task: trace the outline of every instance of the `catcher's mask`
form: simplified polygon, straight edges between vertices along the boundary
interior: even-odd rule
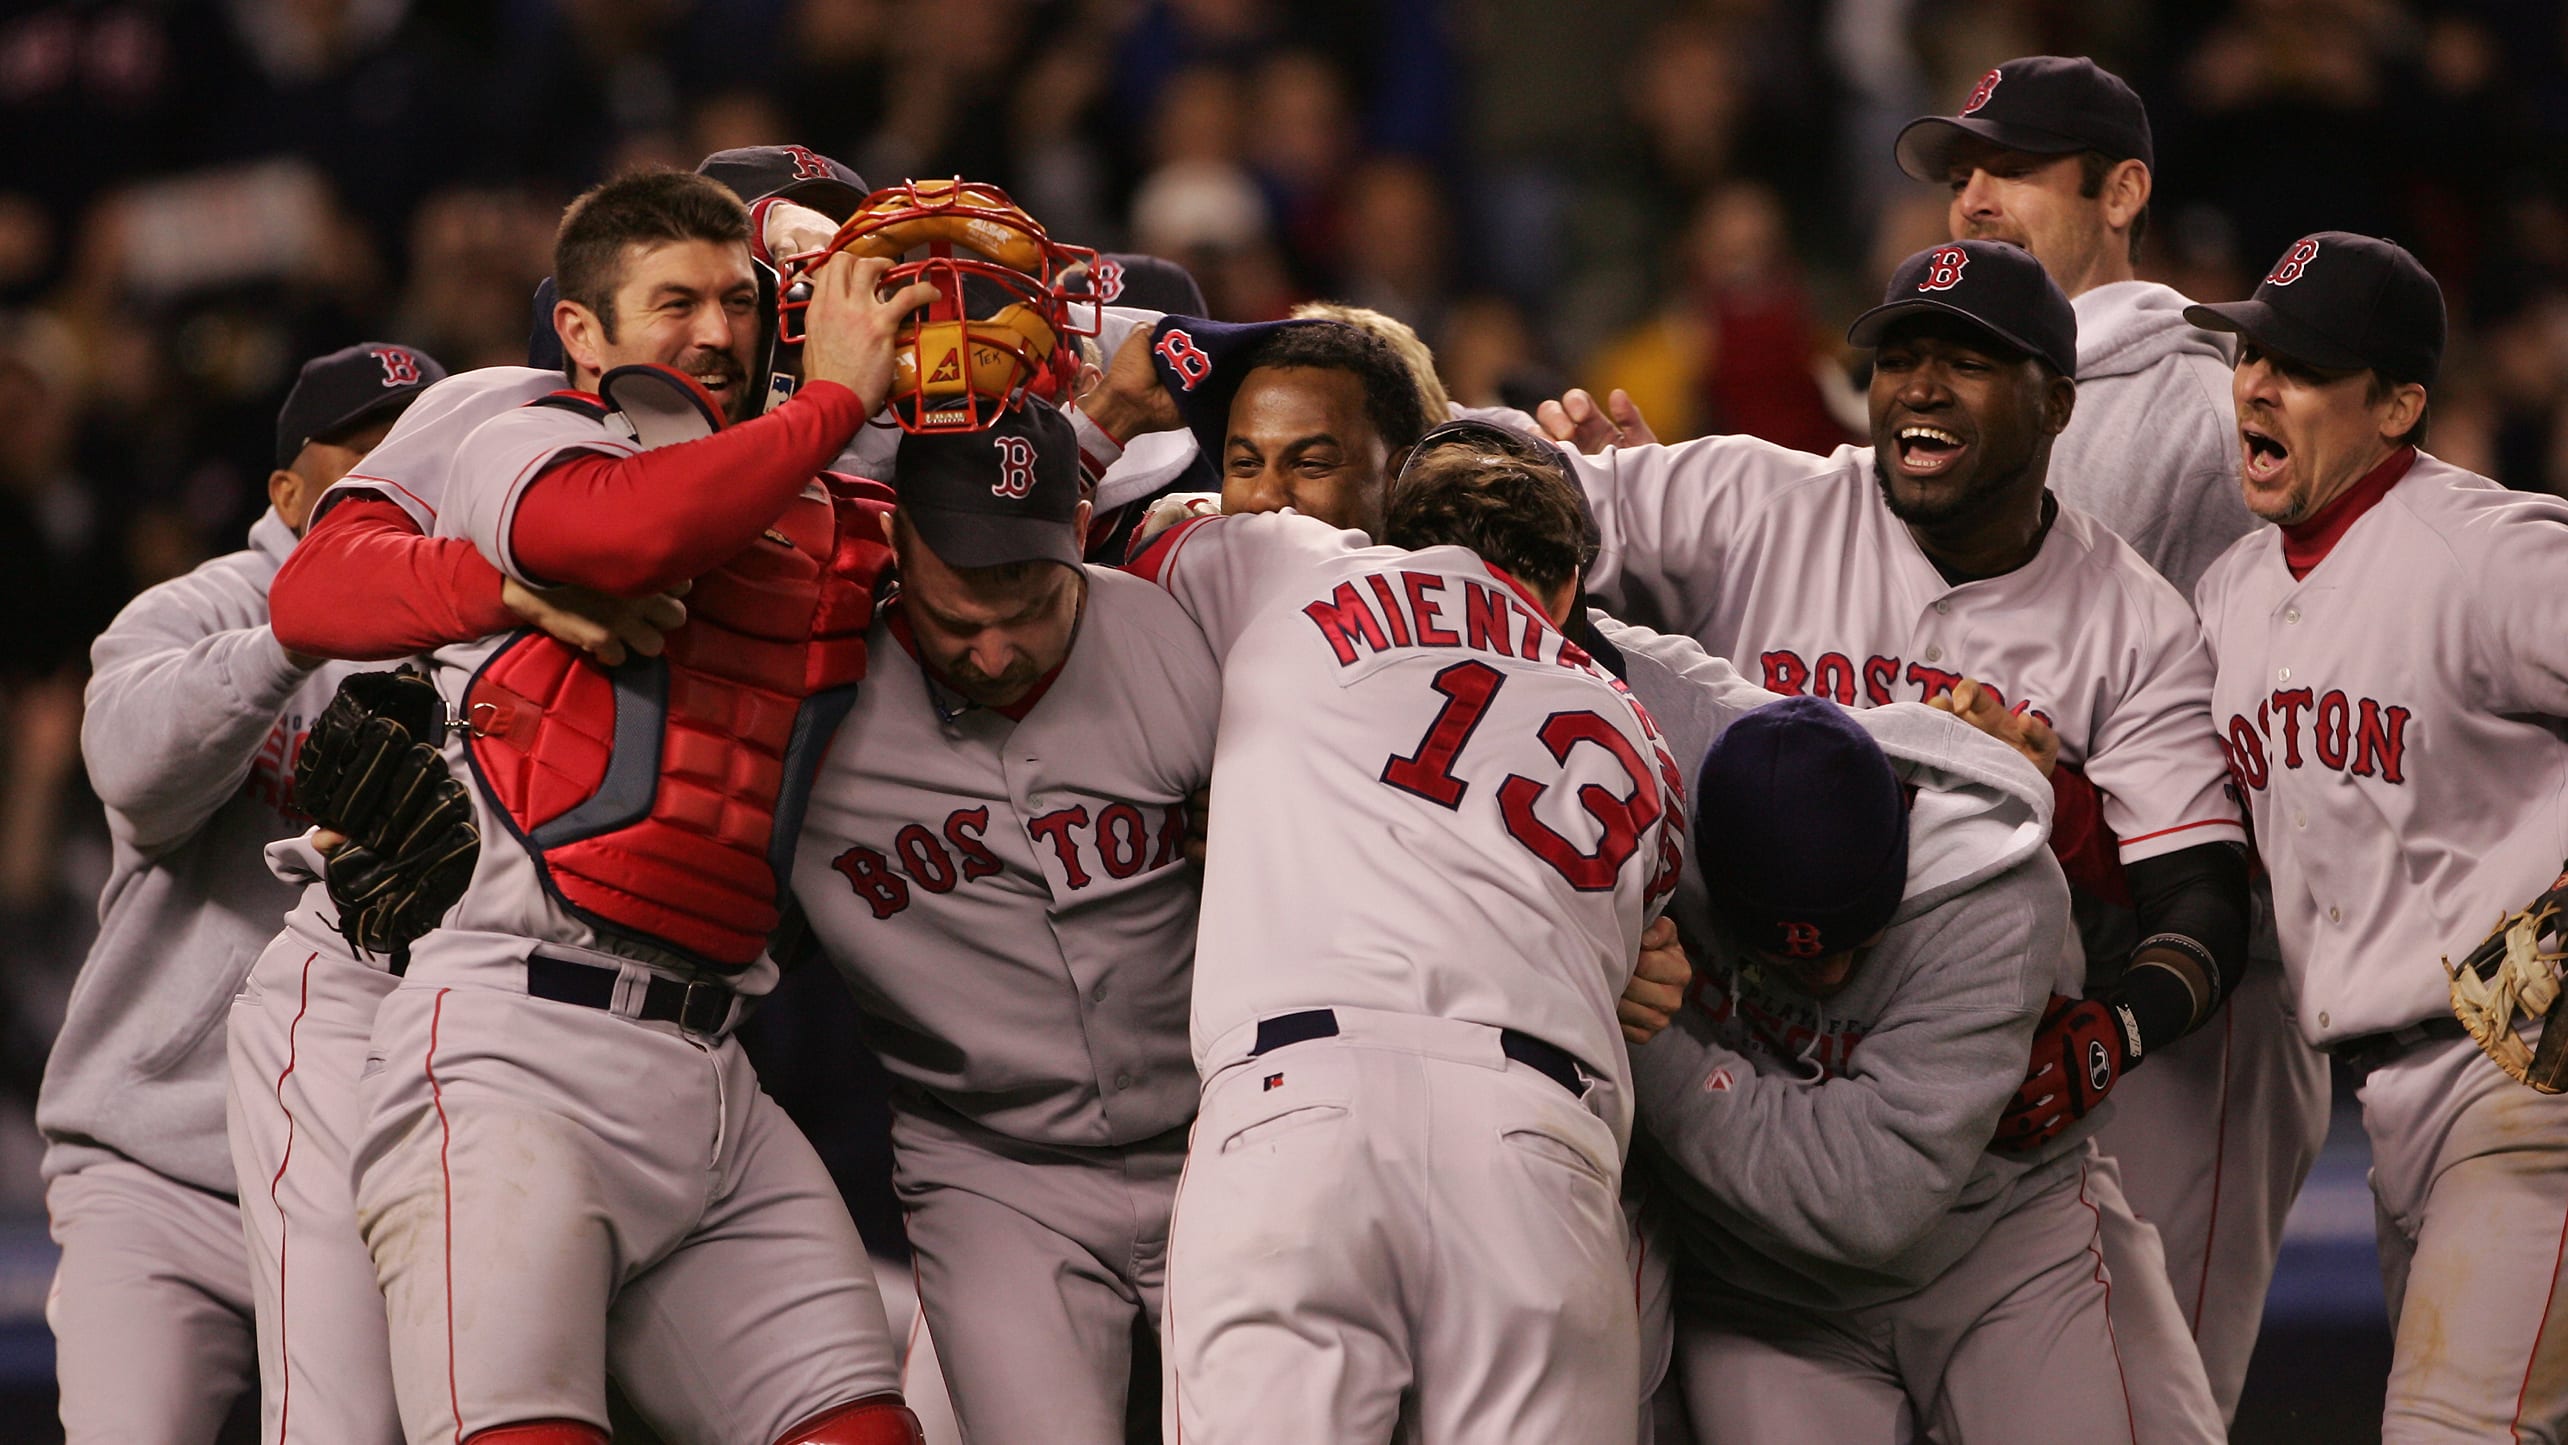
[[[917,280],[935,286],[939,299],[903,322],[897,334],[889,410],[899,426],[912,433],[980,431],[1029,392],[1041,398],[1065,394],[1076,376],[1079,352],[1063,338],[1097,334],[1097,303],[1065,301],[1057,287],[1065,269],[1096,259],[1093,250],[1057,242],[1001,188],[957,179],[906,182],[874,192],[821,251],[784,258],[789,282],[780,305],[780,341],[799,346],[809,300],[808,271],[840,252],[895,261],[880,283],[888,291]]]

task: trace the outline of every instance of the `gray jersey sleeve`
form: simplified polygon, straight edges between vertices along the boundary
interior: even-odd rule
[[[1898,928],[1858,967],[1905,969],[1906,975],[1840,1076],[1813,1083],[1759,1069],[1715,1040],[1713,1022],[1694,1008],[1649,1044],[1632,1049],[1638,1115],[1657,1153],[1721,1206],[1804,1254],[1859,1267],[1878,1267],[1894,1259],[1943,1221],[1978,1168],[2002,1109],[2018,1084],[2069,928],[2067,898],[2055,867],[2037,858]]]
[[[281,709],[310,671],[287,656],[267,624],[265,587],[276,563],[254,550],[216,559],[188,574],[151,588],[128,605],[94,643],[81,741],[90,777],[116,831],[147,857],[187,839],[240,788]],[[261,525],[284,531],[272,513]]]
[[[1756,510],[1794,482],[1835,473],[1837,462],[1745,436],[1718,436],[1676,444],[1610,448],[1575,460],[1600,531],[1600,550],[1585,583],[1614,612],[1665,631],[1700,633],[1715,615],[1733,541]]]

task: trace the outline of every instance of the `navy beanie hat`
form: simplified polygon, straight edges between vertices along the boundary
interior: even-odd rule
[[[1789,957],[1816,958],[1857,948],[1889,923],[1903,895],[1907,869],[1908,813],[1905,790],[1878,743],[1835,703],[1807,696],[1789,698],[1754,709],[1735,720],[1707,752],[1700,769],[1693,827],[1697,858],[1717,914],[1749,947]]]

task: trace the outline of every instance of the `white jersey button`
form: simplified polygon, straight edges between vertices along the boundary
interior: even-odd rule
[[[2287,624],[2296,624],[2301,618],[2301,614],[2297,607],[2287,608],[2283,618]]]
[[[2277,677],[2279,681],[2289,681],[2292,675],[2292,669],[2286,665],[2277,670]]]
[[[1129,1072],[1117,1072],[1114,1081],[1114,1087],[1119,1091],[1129,1089],[1133,1079]]]
[[[1949,614],[1949,600],[1938,600],[1933,605],[1933,610],[1939,614]]]
[[[1940,646],[1930,646],[1925,653],[1925,659],[1931,663],[1940,661],[1942,656]]]
[[[1093,990],[1091,996],[1093,1002],[1100,1004],[1106,1002],[1110,995],[1110,986],[1101,982]]]
[[[2341,909],[2335,906],[2331,906],[2329,910],[2329,917],[2332,922],[2341,922]]]
[[[2295,813],[2295,821],[2296,827],[2302,828],[2306,828],[2306,816],[2305,812]]]
[[[2319,1016],[2318,1020],[2323,1028],[2330,1026],[2330,1018],[2328,1012],[2322,1011]]]

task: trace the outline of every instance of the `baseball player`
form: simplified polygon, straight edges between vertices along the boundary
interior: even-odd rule
[[[1617,1196],[1629,1113],[1613,1000],[1631,975],[1644,919],[1672,885],[1681,848],[1682,789],[1648,721],[1558,629],[1573,600],[1582,526],[1573,501],[1556,494],[1546,511],[1492,531],[1488,558],[1456,547],[1402,553],[1298,514],[1235,515],[1189,521],[1165,534],[1136,565],[1197,618],[1225,675],[1192,1029],[1204,1092],[1171,1232],[1168,1434],[1190,1440],[1388,1440],[1401,1427],[1426,1440],[1633,1437],[1639,1348]]]
[[[267,588],[318,494],[350,466],[443,370],[427,355],[390,343],[364,343],[307,362],[279,413],[270,510],[250,532],[249,546],[143,592],[96,641],[83,725],[83,753],[107,813],[114,854],[96,942],[76,982],[38,1101],[49,1214],[62,1259],[46,1311],[55,1335],[62,1422],[69,1441],[199,1444],[213,1440],[235,1395],[255,1382],[250,1269],[242,1250],[243,1213],[222,1144],[222,1017],[250,959],[292,897],[259,862],[263,843],[300,822],[289,784],[301,733],[344,671],[285,649],[269,626]]]
[[[1911,703],[1847,713],[1828,700],[1795,696],[1736,719],[1705,754],[1695,795],[1697,860],[1709,885],[1695,995],[1674,1029],[1633,1053],[1643,1154],[1676,1201],[1671,1227],[1680,1242],[1677,1367],[1699,1441],[1712,1442],[2135,1439],[2135,1393],[2186,1389],[2208,1406],[2203,1377],[2128,1373],[2106,1305],[2114,1281],[2104,1264],[2088,1119],[2030,1152],[1998,1154],[1988,1141],[2050,996],[2079,987],[2064,880],[2046,848],[2050,787],[2006,748]],[[2026,1372],[2042,1379],[2042,1408],[2025,1409]]]
[[[2129,86],[2088,60],[2043,56],[2010,60],[1981,77],[1958,116],[1920,118],[1901,132],[1896,157],[1911,176],[1951,186],[1951,235],[2026,246],[2071,298],[2078,325],[2077,410],[2053,447],[2049,478],[2060,500],[2103,522],[2188,597],[2210,561],[2254,523],[2239,500],[2225,341],[2185,321],[2186,298],[2163,284],[2135,279],[2133,267],[2147,222],[2154,158],[2147,113]],[[2222,1018],[2173,1044],[2117,1092],[2123,1101],[2100,1137],[2136,1212],[2159,1231],[2177,1298],[2201,1347],[2224,1417],[2235,1415],[2288,1211],[2327,1131],[2328,1084],[2324,1058],[2300,1040],[2262,906],[2249,967]],[[2129,912],[2079,893],[2081,933],[2091,956],[2126,955],[2133,940]]]
[[[2382,1439],[2559,1441],[2568,1429],[2568,1319],[2562,1318],[2561,1242],[2568,1227],[2568,1100],[2519,1087],[2463,1036],[2438,958],[2462,958],[2490,922],[2543,890],[2568,845],[2568,619],[2557,583],[2568,571],[2568,503],[2510,491],[2421,451],[2446,334],[2441,291],[2412,255],[2388,241],[2324,231],[2294,243],[2247,301],[2189,310],[2195,323],[2237,332],[2243,344],[2233,381],[2245,505],[2269,523],[2233,546],[2204,576],[2197,599],[2218,669],[2212,704],[2265,861],[2303,1036],[2360,1073],[2382,1263],[2395,1336]]]
[[[270,863],[303,894],[251,968],[230,1013],[228,1129],[250,1255],[250,1282],[258,1323],[264,1441],[361,1442],[399,1439],[382,1297],[357,1227],[350,1181],[353,1143],[364,1116],[359,1086],[375,1012],[396,981],[389,956],[358,953],[342,935],[312,839],[273,846]],[[279,633],[320,655],[386,658],[528,622],[619,659],[625,646],[656,652],[657,629],[683,613],[672,603],[534,593],[505,578],[463,539],[424,537],[456,445],[479,424],[555,391],[562,377],[521,367],[461,374],[424,389],[378,446],[319,498],[323,513],[280,575]],[[330,595],[328,572],[343,566],[364,579],[372,600],[360,609]]]
[[[343,1442],[398,1438],[381,1294],[355,1223],[351,1148],[363,1116],[357,1084],[377,1007],[396,982],[385,957],[359,956],[341,935],[309,843],[279,849],[278,867],[305,885],[303,901],[257,961],[232,1012],[230,1137],[245,1204],[260,1332],[263,1439]],[[531,590],[502,575],[461,539],[430,539],[456,447],[481,423],[544,397],[566,384],[562,371],[530,366],[478,370],[434,387],[314,508],[314,534],[285,577],[283,628],[318,655],[374,660],[403,657],[529,622],[611,664],[658,652],[660,631],[684,616],[682,608],[656,597],[628,601],[569,589]],[[759,206],[755,249],[762,259],[809,250],[837,224],[812,206],[849,213],[865,193],[853,171],[797,146],[719,151],[697,168]],[[347,607],[342,578],[363,578],[368,605]],[[559,345],[546,315],[542,332],[557,368]]]
[[[691,576],[699,583],[665,660],[608,675],[542,639],[442,651],[437,678],[469,730],[447,752],[475,776],[484,848],[472,888],[441,929],[425,937],[376,1019],[374,1053],[405,1062],[375,1077],[358,1146],[357,1209],[389,1308],[398,1395],[410,1438],[603,1439],[606,1359],[647,1416],[681,1433],[765,1440],[905,1440],[915,1437],[863,1250],[819,1162],[763,1096],[727,1032],[741,999],[773,976],[758,950],[776,915],[769,836],[789,839],[797,719],[861,669],[873,517],[805,490],[889,389],[892,329],[933,287],[873,294],[886,262],[853,260],[817,270],[803,389],[771,413],[701,440],[637,453],[593,393],[620,366],[659,363],[662,392],[702,430],[745,407],[760,316],[741,207],[711,182],[660,172],[608,183],[573,206],[556,249],[560,333],[582,391],[512,411],[474,430],[455,458],[437,530],[470,538],[506,572],[641,596]],[[617,771],[629,748],[582,751],[577,730],[643,707],[668,717],[652,776]],[[642,688],[620,709],[600,709],[614,686]]]
[[[1200,874],[1185,860],[1186,798],[1208,780],[1220,679],[1195,623],[1160,589],[1119,571],[1079,564],[1087,516],[1071,429],[1055,410],[1031,405],[977,434],[906,437],[899,455],[893,541],[902,588],[867,640],[874,664],[813,785],[794,882],[811,931],[863,1005],[867,1039],[892,1075],[897,1178],[925,1308],[963,1429],[976,1441],[1121,1442],[1135,1322],[1158,1329],[1169,1217],[1198,1089],[1185,1036]]]
[[[2075,321],[2065,297],[2026,253],[1998,242],[1962,241],[1911,257],[1851,338],[1877,349],[1870,404],[1875,445],[1816,458],[1743,437],[1607,450],[1577,459],[1605,540],[1588,587],[1631,621],[1693,636],[1715,655],[1737,658],[1765,688],[1860,705],[1927,700],[1976,678],[2016,729],[2056,738],[2062,816],[2058,835],[2075,843],[2108,828],[2140,917],[2141,946],[2126,958],[2098,960],[2092,997],[2062,1007],[2036,1035],[2035,1053],[2054,1067],[2001,1121],[2011,1143],[2033,1146],[2092,1107],[2147,1053],[2212,1018],[2243,964],[2247,909],[2242,830],[2208,733],[2208,663],[2182,599],[2109,532],[2043,491],[2047,447],[2074,407]],[[2115,1292],[2116,1326],[2129,1348],[2135,1335],[2185,1331],[2168,1292],[2129,1287]],[[2121,1274],[2164,1269],[2150,1235],[2108,1241]],[[2144,1435],[2187,1439],[2220,1433],[2216,1418],[2155,1420],[2143,1409]],[[2103,1041],[2107,1068],[2063,1078],[2057,1061]],[[2114,1193],[2109,1169],[2096,1173],[2098,1191]]]

